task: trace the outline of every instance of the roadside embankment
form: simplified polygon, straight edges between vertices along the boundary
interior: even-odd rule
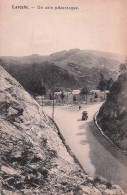
[[[110,93],[109,93],[105,102],[101,107],[96,117],[99,128],[101,128],[104,134],[108,139],[113,144],[122,151],[127,154],[127,73],[125,72],[118,77],[117,81],[115,81],[111,89],[110,88]]]
[[[111,144],[112,145],[118,150],[126,155],[127,155],[127,151],[122,150],[115,145],[115,143],[113,143],[113,141],[107,136],[105,134],[101,127],[99,125],[97,119],[98,112],[96,112],[93,118],[94,122],[96,126],[100,132]]]

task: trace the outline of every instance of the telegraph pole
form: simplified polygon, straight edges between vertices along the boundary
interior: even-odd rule
[[[53,121],[54,119],[54,90],[53,92],[53,103],[52,116]]]

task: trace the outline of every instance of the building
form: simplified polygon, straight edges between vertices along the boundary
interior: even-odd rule
[[[99,101],[97,102],[102,101],[104,101],[107,96],[107,95],[109,92],[107,89],[105,92],[100,90],[91,90],[90,93],[90,101],[92,102]],[[105,98],[105,96],[106,96],[106,97]]]
[[[81,97],[80,92],[82,90],[72,90],[73,101],[81,101]]]
[[[71,104],[73,100],[73,97],[72,92],[67,92],[63,90],[64,91],[56,92],[54,94],[55,98],[57,103],[62,103]]]

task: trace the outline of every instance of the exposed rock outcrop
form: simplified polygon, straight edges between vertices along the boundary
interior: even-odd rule
[[[74,195],[86,194],[95,195],[109,195],[107,194],[121,195],[125,194],[119,187],[98,179],[89,178],[87,175],[85,175],[79,165],[75,163],[73,158],[70,156],[58,135],[58,131],[52,121],[43,113],[42,108],[38,104],[23,88],[18,82],[14,79],[0,66],[0,71],[1,75],[0,80],[1,85],[0,92],[0,110],[1,114],[0,116],[1,142],[1,168],[0,172],[1,182],[1,194],[6,195],[25,195],[23,194],[32,195],[34,194],[39,195],[63,195],[67,194]]]
[[[106,135],[114,142],[117,147],[121,149],[127,153],[127,73],[125,72],[120,75],[117,80],[113,85],[108,96],[106,101],[102,106],[97,117],[98,123]]]

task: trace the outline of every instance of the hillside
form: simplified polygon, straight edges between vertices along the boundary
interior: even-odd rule
[[[43,112],[39,105],[24,89],[17,81],[13,78],[0,66],[0,73],[1,75],[0,80],[1,84],[0,91],[0,122],[1,134],[0,147],[1,167],[0,176],[2,185],[1,190],[1,195],[23,195],[27,194],[50,195],[76,195],[80,194],[99,195],[103,194],[104,195],[112,194],[117,195],[123,195],[125,194],[118,186],[114,185],[114,186],[99,179],[93,179],[84,174],[82,170],[70,155],[59,136],[58,130],[51,120]]]
[[[110,68],[111,70],[115,70],[118,68],[119,64],[123,59],[122,60],[122,56],[116,54],[105,52],[90,50],[70,49],[72,50],[60,52],[53,54],[52,53],[49,57],[49,59],[57,64],[59,63],[59,64],[63,66],[69,63],[74,63],[80,65],[84,67],[90,67],[88,68],[94,67],[105,68],[109,69]]]
[[[14,77],[23,85],[23,87],[31,93],[34,93],[34,89],[31,87],[35,86],[40,85],[40,78],[43,79],[48,89],[51,89],[51,87],[58,90],[67,88],[70,89],[82,88],[86,85],[86,81],[90,88],[95,89],[97,86],[100,79],[100,73],[104,74],[106,79],[112,78],[115,80],[118,74],[118,67],[122,61],[122,57],[115,54],[108,53],[96,51],[82,50],[76,49],[72,49],[72,50],[60,52],[47,56],[43,56],[35,55],[23,57],[1,57],[2,61],[2,66]]]
[[[53,63],[50,63],[46,61],[39,65],[34,63],[27,65],[12,65],[8,66],[4,65],[5,69],[15,78],[16,78],[20,83],[29,93],[34,94],[37,89],[41,89],[41,82],[43,82],[45,86],[46,84],[47,89],[60,90],[58,89],[68,88],[72,88],[79,87],[79,83],[78,82],[74,77],[74,76],[68,73],[68,71],[57,66]]]
[[[117,147],[127,152],[127,73],[122,73],[118,78],[116,82],[113,85],[108,96],[106,101],[100,109],[99,113],[97,117],[99,125],[101,126],[105,134],[114,142]]]
[[[15,65],[28,64],[35,63],[40,64],[46,61],[48,61],[56,63],[58,65],[63,67],[64,68],[68,63],[72,63],[83,66],[84,67],[90,67],[88,68],[94,67],[105,68],[113,70],[118,70],[119,64],[125,60],[124,57],[117,54],[110,53],[106,52],[91,50],[84,50],[76,49],[72,49],[68,51],[63,51],[51,54],[52,55],[43,56],[35,54],[34,54],[30,56],[19,57],[9,56],[5,57],[1,57],[4,63],[5,64],[9,65],[13,64]]]

